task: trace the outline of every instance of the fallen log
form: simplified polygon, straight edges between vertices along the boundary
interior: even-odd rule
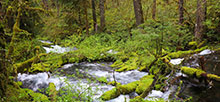
[[[200,69],[193,68],[187,67],[181,67],[181,69],[182,73],[183,73],[191,77],[200,78],[208,79],[218,81],[220,81],[220,76],[214,74],[210,74]]]
[[[151,75],[147,75],[147,76],[142,77],[140,80],[136,81],[123,85],[117,85],[117,87],[104,93],[101,97],[101,99],[105,101],[113,99],[117,97],[121,94],[128,94],[134,92],[136,92],[141,95],[142,94],[146,95],[145,94],[147,93],[144,91],[148,89],[152,87],[151,86],[154,80],[153,77],[155,76]]]
[[[29,59],[23,62],[14,64],[13,67],[16,69],[13,69],[17,72],[15,73],[19,72],[23,72],[24,70],[24,68],[28,68],[31,67],[32,63],[37,62],[40,60],[40,57],[48,55],[49,54],[43,53],[40,54]]]

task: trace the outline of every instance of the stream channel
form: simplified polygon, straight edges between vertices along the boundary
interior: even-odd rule
[[[96,78],[105,79],[109,82],[114,81],[113,74],[113,69],[109,66],[114,62],[103,62],[99,63],[93,62],[94,63],[84,62],[79,63],[65,64],[62,68],[58,68],[55,74],[48,72],[43,72],[35,74],[18,74],[18,81],[22,81],[22,88],[28,88],[39,92],[39,89],[47,88],[50,83],[54,83],[57,90],[58,90],[65,86],[72,85],[73,90],[77,91],[78,90],[82,92],[90,88],[94,92],[92,96],[95,102],[99,102],[99,97],[105,92],[115,87],[114,86],[105,84],[97,81],[93,81],[93,79],[98,79]],[[157,98],[162,98],[166,100],[174,98],[179,100],[184,99],[191,97],[193,98],[193,101],[200,102],[218,102],[220,99],[220,84],[217,82],[209,82],[213,85],[208,85],[208,86],[203,83],[195,83],[196,79],[192,79],[195,81],[189,81],[186,75],[180,72],[173,75],[177,77],[182,76],[187,79],[183,79],[183,83],[181,87],[180,93],[177,98],[174,94],[178,90],[178,85],[172,84],[174,85],[168,85],[169,87],[164,91],[152,90],[148,96],[144,99],[151,100],[157,100]],[[198,60],[200,56],[204,56],[206,61],[205,68],[207,68],[207,72],[215,74],[220,76],[220,67],[219,69],[220,61],[220,52],[214,52],[210,50],[205,50],[197,54],[195,54],[190,57],[185,58],[172,59],[170,62],[175,65],[181,65],[195,68],[199,66],[199,60]],[[141,72],[137,70],[132,71],[120,72],[114,72],[116,81],[122,84],[126,84],[138,80],[149,73],[145,72]],[[51,47],[44,47],[47,53],[53,52],[54,53],[62,53],[67,52],[73,50],[77,50],[77,48],[61,47],[57,45],[51,45]],[[107,101],[108,102],[123,102],[128,101],[132,98],[139,96],[134,92],[127,95],[121,95],[114,99]],[[52,42],[46,41],[40,41],[43,43],[50,43]],[[110,49],[109,53],[118,53],[111,50]],[[71,77],[72,74],[75,77]],[[92,81],[88,81],[89,78]]]

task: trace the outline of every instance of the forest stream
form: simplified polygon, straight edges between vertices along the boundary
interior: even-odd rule
[[[114,86],[105,84],[105,80],[108,82],[114,81],[118,82],[122,84],[127,84],[134,81],[138,80],[149,73],[145,72],[141,72],[137,70],[128,71],[124,72],[115,72],[110,65],[114,62],[83,62],[79,63],[75,63],[65,64],[62,68],[58,68],[55,72],[42,72],[35,74],[18,74],[18,81],[21,81],[23,83],[22,87],[31,89],[34,91],[42,92],[38,89],[48,88],[49,83],[54,83],[57,90],[61,89],[69,84],[73,85],[73,92],[79,90],[82,92],[90,88],[94,93],[93,99],[98,101],[98,98],[105,92],[114,88]],[[176,77],[182,76],[183,82],[179,91],[178,99],[175,94],[178,89],[178,85],[173,84],[166,87],[163,92],[156,90],[152,90],[148,96],[144,99],[150,100],[154,100],[158,98],[162,98],[166,100],[174,98],[178,100],[180,98],[179,100],[187,98],[192,97],[194,101],[205,102],[217,102],[219,100],[220,92],[217,90],[220,90],[220,86],[219,82],[210,81],[207,85],[204,83],[199,83],[197,79],[190,79],[183,73],[179,72],[174,75]],[[219,52],[215,52],[207,49],[199,53],[186,58],[182,58],[174,59],[170,60],[171,63],[175,65],[180,65],[190,67],[199,67],[200,60],[198,59],[202,56],[204,56],[205,63],[204,66],[208,72],[213,74],[220,75],[219,67],[220,61],[220,56]],[[58,53],[62,53],[67,52],[73,50],[77,50],[77,48],[60,47],[59,45],[51,45],[51,47],[44,47],[47,53],[51,52]],[[121,95],[114,99],[107,101],[110,102],[119,102],[130,101],[128,100],[135,97],[139,95],[135,92],[125,95]],[[94,81],[97,79],[103,81]],[[49,43],[51,42],[45,41],[40,42],[45,42]],[[169,80],[170,75],[167,75],[167,76]],[[109,53],[113,53],[111,50]],[[86,80],[90,78],[90,81]],[[73,76],[70,75],[75,75]]]

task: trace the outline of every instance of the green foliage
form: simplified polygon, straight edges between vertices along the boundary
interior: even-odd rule
[[[220,18],[220,2],[215,0],[209,0],[211,1],[207,2],[208,7],[207,8],[207,16],[206,16],[207,18],[205,22],[204,23],[207,28],[206,31],[207,31],[206,36],[207,36],[209,41],[219,41],[220,39],[219,32],[220,34],[219,30],[220,24],[219,26]]]
[[[107,78],[105,77],[99,77],[96,79],[100,82],[107,83]]]

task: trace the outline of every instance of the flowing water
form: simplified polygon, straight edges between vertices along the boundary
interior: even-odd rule
[[[191,81],[186,80],[184,86],[183,93],[182,91],[181,97],[193,97],[193,100],[197,102],[219,102],[220,100],[220,82],[212,81],[208,81],[209,83],[209,85],[206,85],[203,81],[202,83],[198,83],[198,80],[193,79],[195,80]],[[204,70],[208,73],[219,75],[220,75],[220,52],[216,52],[208,50],[205,50],[200,53],[192,56],[188,59],[183,62],[183,65],[186,66],[195,68],[198,67],[204,66]],[[203,64],[203,65],[200,64],[202,55],[204,59],[202,59],[204,63]]]
[[[22,87],[31,89],[35,91],[39,91],[39,89],[47,88],[49,83],[55,83],[57,91],[69,84],[77,86],[72,90],[78,89],[82,91],[89,87],[96,92],[92,99],[97,100],[105,92],[115,87],[110,85],[108,85],[94,80],[100,79],[98,78],[106,79],[108,82],[116,80],[118,82],[122,84],[126,84],[135,81],[148,74],[148,73],[144,72],[140,72],[136,70],[124,72],[118,73],[120,72],[114,72],[110,65],[113,63],[111,62],[93,63],[84,62],[80,63],[67,64],[57,70],[55,74],[53,73],[45,72],[34,74],[18,74],[18,81],[22,81],[23,84]],[[220,84],[216,82],[213,82],[214,86],[207,88],[204,84],[196,83],[187,80],[183,80],[183,84],[179,97],[184,99],[189,97],[193,97],[194,101],[203,102],[218,102],[220,99],[220,92],[217,91],[220,90]],[[204,50],[203,52],[194,55],[189,58],[184,58],[172,59],[170,62],[175,65],[183,64],[183,66],[195,67],[199,67],[199,57],[204,56],[206,61],[205,66],[207,72],[215,74],[220,75],[219,62],[220,64],[220,54],[217,52],[213,53],[212,51],[208,50]],[[144,99],[153,100],[158,98],[162,98],[168,100],[169,96],[170,96],[177,91],[178,87],[177,85],[172,85],[171,87],[167,88],[165,92],[158,91],[153,89],[148,96]],[[56,53],[60,53],[67,52],[73,50],[77,50],[77,48],[68,48],[61,47],[57,45],[52,45],[50,48],[44,47],[47,53],[52,52]],[[136,92],[126,95],[121,95],[118,97],[107,102],[120,102],[129,101],[130,98],[137,96]],[[181,76],[188,77],[180,72],[175,74],[176,77]],[[112,50],[111,50],[106,53],[118,53]],[[51,42],[42,41],[40,42],[47,43]],[[113,72],[115,76],[115,80],[113,77]],[[76,75],[72,78],[71,75]],[[88,81],[89,78],[92,82]]]

